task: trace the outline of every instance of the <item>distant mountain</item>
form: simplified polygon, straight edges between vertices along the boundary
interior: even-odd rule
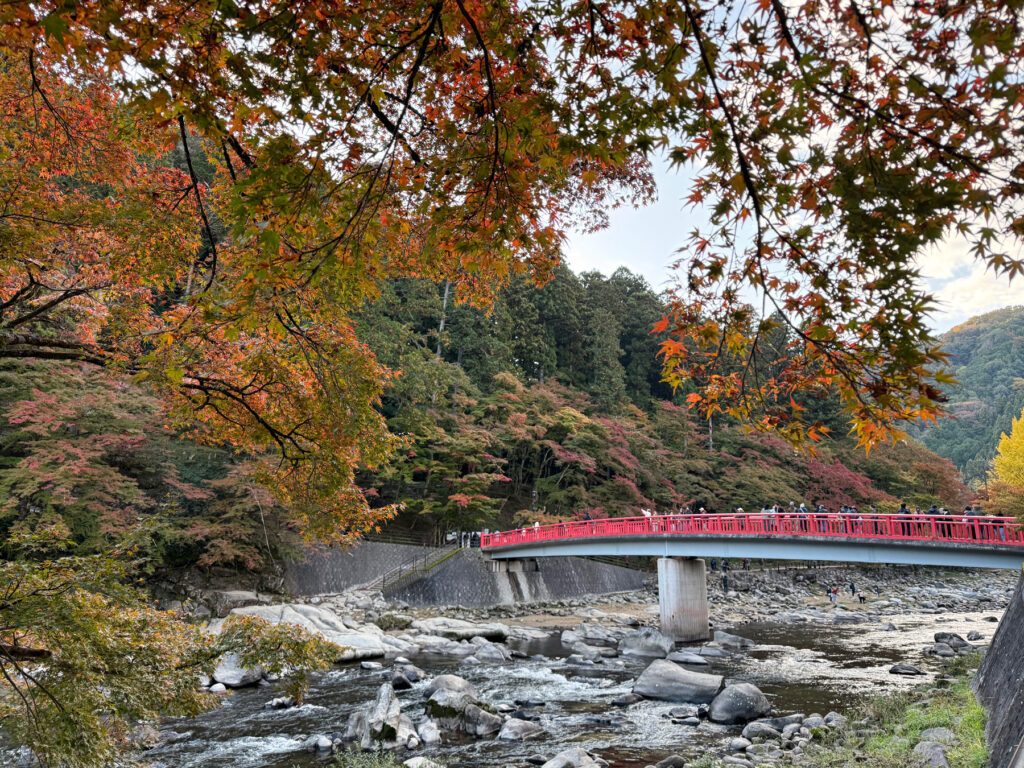
[[[959,385],[948,389],[950,411],[955,418],[940,420],[938,425],[921,430],[918,437],[931,451],[952,460],[971,485],[981,483],[996,452],[1000,434],[1010,430],[1012,419],[1019,416],[1024,405],[1024,307],[1017,305],[974,317],[943,335],[943,347],[950,356],[950,368]]]

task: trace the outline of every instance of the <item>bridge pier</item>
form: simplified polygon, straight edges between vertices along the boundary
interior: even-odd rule
[[[658,559],[658,586],[661,632],[667,636],[681,642],[706,641],[709,636],[709,616],[705,564],[703,559],[662,557]]]

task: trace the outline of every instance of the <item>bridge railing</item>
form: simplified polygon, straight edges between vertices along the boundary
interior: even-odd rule
[[[1014,518],[952,515],[844,514],[711,514],[673,515],[631,518],[613,518],[552,524],[481,535],[482,549],[565,539],[656,534],[706,535],[789,536],[920,541],[1024,546],[1024,529]]]

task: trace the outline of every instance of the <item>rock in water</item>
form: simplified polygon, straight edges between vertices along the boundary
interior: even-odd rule
[[[416,756],[405,761],[402,765],[406,766],[406,768],[444,768],[442,765],[423,756]]]
[[[667,655],[668,660],[678,663],[699,666],[707,666],[709,663],[705,657],[686,651],[674,652]]]
[[[540,726],[533,722],[516,718],[512,718],[504,723],[499,733],[497,738],[502,740],[521,741],[539,737],[544,734],[544,729]]]
[[[598,768],[599,764],[595,761],[591,755],[581,748],[573,748],[561,752],[541,766],[541,768]]]
[[[244,668],[239,665],[237,655],[233,653],[226,653],[221,658],[218,665],[213,674],[213,678],[216,682],[232,688],[238,688],[256,684],[263,676],[262,668],[250,669]]]
[[[346,731],[342,738],[342,742],[357,744],[360,750],[369,750],[372,746],[373,741],[369,730],[369,726],[366,713],[362,711],[356,711],[351,714],[347,723]]]
[[[380,741],[392,741],[396,739],[401,715],[400,704],[390,683],[383,683],[380,687],[375,701],[371,708],[368,719],[369,731],[374,738]]]
[[[470,704],[465,709],[463,715],[464,728],[466,732],[474,736],[483,737],[498,733],[502,727],[502,719],[474,704]]]
[[[417,725],[417,734],[421,742],[425,745],[431,745],[440,743],[441,739],[440,730],[437,724],[433,720],[427,719]]]
[[[716,629],[713,636],[714,642],[725,648],[733,650],[743,650],[755,647],[755,642],[747,638],[725,632]]]
[[[429,698],[437,691],[442,689],[459,693],[466,693],[475,700],[479,699],[479,695],[474,687],[467,681],[463,678],[456,675],[448,674],[437,676],[432,680],[425,689],[424,693],[425,697]]]
[[[618,644],[618,650],[623,654],[656,658],[665,658],[672,650],[674,646],[674,641],[664,635],[657,630],[649,627],[645,627],[637,631],[630,633],[621,638]]]
[[[690,671],[666,660],[656,660],[647,667],[634,684],[633,692],[645,697],[676,702],[703,703],[710,703],[721,690],[723,682],[722,676]]]
[[[771,706],[764,694],[754,685],[747,683],[739,683],[725,687],[710,704],[709,717],[712,721],[727,724],[746,723],[752,720],[765,716],[770,713]]]

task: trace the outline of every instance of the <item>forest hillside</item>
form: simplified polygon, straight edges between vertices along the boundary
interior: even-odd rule
[[[952,463],[913,441],[866,452],[853,446],[834,400],[805,400],[803,406],[833,430],[813,454],[800,453],[776,437],[748,433],[726,420],[697,420],[684,404],[686,392],[674,393],[662,382],[654,327],[664,302],[640,277],[622,268],[609,276],[558,268],[546,286],[514,281],[487,312],[459,302],[445,285],[414,279],[394,281],[358,317],[358,335],[393,372],[380,407],[391,431],[403,437],[402,446],[388,463],[361,469],[357,479],[376,505],[398,503],[404,507],[392,524],[430,536],[444,530],[506,527],[526,521],[636,515],[646,508],[669,513],[690,504],[718,512],[778,503],[896,507],[902,500],[921,506],[962,504],[968,495]],[[81,552],[91,551],[141,517],[156,521],[151,554],[159,566],[257,569],[276,565],[297,550],[300,530],[293,516],[248,477],[244,453],[201,445],[165,425],[159,403],[140,382],[81,364],[29,360],[0,363],[0,528],[35,527],[58,516],[69,526]]]
[[[930,450],[953,461],[968,483],[976,488],[984,483],[1002,433],[1009,433],[1013,419],[1019,417],[1024,406],[1024,305],[1001,309],[975,317],[950,330],[942,338],[943,348],[950,355],[949,367],[958,384],[946,388],[952,418],[943,420],[920,431],[919,438]]]

